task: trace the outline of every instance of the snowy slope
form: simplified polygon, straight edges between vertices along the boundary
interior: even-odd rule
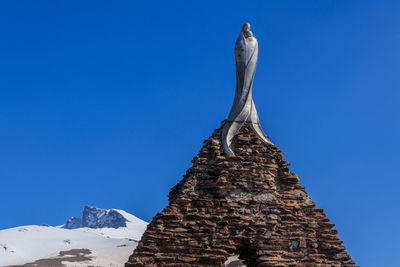
[[[13,265],[17,266],[56,267],[79,267],[98,266],[123,267],[129,256],[131,255],[147,226],[147,223],[128,213],[122,210],[115,209],[107,210],[86,206],[84,210],[82,218],[70,218],[66,224],[57,227],[32,225],[0,230],[0,267]],[[230,267],[237,267],[246,266],[238,259],[238,255],[234,255],[226,261],[225,266]],[[83,223],[92,227],[82,227]],[[116,227],[122,223],[123,222],[124,227]],[[110,227],[99,227],[106,225]]]
[[[128,251],[132,252],[143,232],[145,231],[147,223],[124,211],[120,210],[112,210],[117,212],[126,219],[126,226],[117,228],[110,227],[96,228],[83,227],[72,229],[67,229],[59,226],[57,227],[32,225],[12,228],[0,231],[0,266],[22,264],[55,255],[62,251],[67,251],[73,249],[87,249],[92,250],[92,256],[101,252],[106,253],[105,251],[124,251],[125,254],[129,255]],[[100,254],[96,258],[103,258]],[[125,262],[127,258],[119,260]]]

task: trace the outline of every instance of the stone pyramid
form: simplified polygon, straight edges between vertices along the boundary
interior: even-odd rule
[[[137,247],[126,266],[223,266],[229,256],[236,254],[249,266],[355,266],[338,237],[337,232],[324,214],[322,209],[318,209],[300,184],[298,176],[290,171],[282,153],[275,145],[263,143],[248,126],[244,125],[235,137],[235,156],[226,156],[221,143],[221,129],[215,130],[193,161],[193,165],[169,194],[169,205],[153,218]]]
[[[254,76],[254,72],[249,74],[244,70],[244,83],[238,82],[234,104],[229,117],[205,142],[197,156],[192,160],[193,165],[169,194],[169,205],[152,219],[133,254],[126,263],[125,267],[144,266],[240,266],[235,264],[225,265],[227,258],[237,254],[246,266],[296,267],[315,266],[355,266],[338,236],[333,224],[326,217],[322,209],[318,209],[299,182],[298,176],[290,171],[282,153],[262,132],[251,96],[252,81],[247,89],[240,86],[246,83],[246,75]],[[239,36],[238,41],[247,46],[237,48],[244,53],[254,52],[254,44]],[[241,75],[240,56],[235,49],[237,76]],[[246,23],[241,32],[246,39],[253,37]],[[248,67],[252,63],[248,60],[244,66]],[[249,116],[243,116],[243,110],[247,111]],[[239,103],[250,105],[247,109]],[[234,113],[235,108],[238,112],[240,119]],[[245,101],[237,101],[244,96]]]

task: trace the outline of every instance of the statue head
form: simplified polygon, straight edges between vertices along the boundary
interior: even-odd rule
[[[242,31],[246,38],[250,37],[254,37],[254,36],[250,29],[250,24],[246,22],[246,23],[243,24]]]

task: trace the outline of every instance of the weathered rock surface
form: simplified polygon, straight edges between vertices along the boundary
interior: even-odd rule
[[[82,219],[80,218],[72,217],[70,218],[69,218],[64,226],[64,228],[69,229],[76,229],[82,227]]]
[[[246,124],[235,138],[235,156],[229,156],[225,154],[221,145],[220,129],[216,130],[193,160],[193,165],[169,194],[169,205],[152,220],[133,254],[126,263],[125,267],[144,266],[223,266],[229,255],[238,254],[247,266],[293,267],[318,266],[355,266],[338,237],[337,232],[324,214],[322,209],[318,209],[300,184],[298,176],[290,171],[282,153],[276,146],[262,142]]]
[[[82,227],[97,228],[101,228],[108,227],[113,228],[126,227],[126,223],[128,220],[121,214],[117,210],[111,209],[102,209],[90,206],[85,206],[83,213],[82,222]]]
[[[113,209],[102,209],[91,206],[85,206],[84,209],[82,218],[78,218],[74,217],[69,218],[64,226],[64,228],[70,229],[74,229],[83,227],[94,228],[113,228],[126,227],[128,220],[120,211]]]

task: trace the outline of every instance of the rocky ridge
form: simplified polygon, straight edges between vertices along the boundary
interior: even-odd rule
[[[85,206],[84,209],[82,218],[78,218],[74,217],[69,218],[63,228],[70,229],[74,229],[83,227],[94,228],[113,228],[126,227],[128,220],[118,210],[112,209],[102,209],[91,206]]]

